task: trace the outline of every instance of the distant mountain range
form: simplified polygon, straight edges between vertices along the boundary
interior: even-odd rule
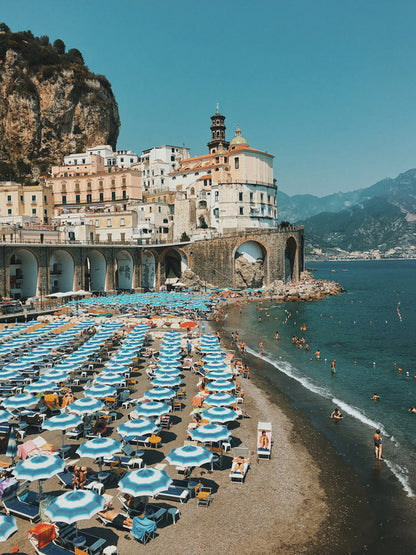
[[[345,193],[337,193],[322,197],[311,195],[300,195],[290,196],[279,190],[278,197],[279,221],[305,225],[306,245],[307,255],[316,254],[321,250],[324,254],[331,256],[354,252],[363,253],[378,251],[381,256],[416,256],[416,168],[401,174],[395,179],[387,178],[367,188]]]

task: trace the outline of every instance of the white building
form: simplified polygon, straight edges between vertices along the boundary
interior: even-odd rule
[[[140,157],[138,167],[142,172],[142,183],[144,191],[154,192],[155,191],[169,190],[171,183],[168,177],[170,173],[176,169],[181,161],[190,157],[190,148],[182,147],[171,145],[164,145],[159,147],[154,147],[143,151]]]
[[[64,165],[73,166],[77,166],[91,164],[93,155],[99,156],[104,159],[104,166],[109,169],[114,168],[127,169],[138,162],[139,158],[137,154],[130,150],[117,150],[115,153],[110,145],[97,145],[97,146],[90,148],[84,153],[75,153],[64,157]]]

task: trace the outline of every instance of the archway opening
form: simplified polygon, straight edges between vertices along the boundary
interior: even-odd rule
[[[175,249],[169,249],[164,257],[165,275],[166,279],[171,279],[180,278],[182,274],[188,267],[186,256],[182,252]]]
[[[132,289],[133,277],[134,266],[132,256],[126,251],[122,250],[116,254],[116,274],[115,278],[116,286],[117,290],[127,291]]]
[[[74,286],[74,271],[75,267],[73,258],[67,251],[61,250],[56,250],[52,255],[50,261],[50,293],[73,291]]]
[[[95,250],[91,250],[85,260],[84,271],[84,289],[87,291],[105,291],[107,270],[107,263],[104,255],[100,252]]]
[[[289,237],[286,242],[285,251],[285,281],[288,282],[292,281],[295,277],[295,267],[297,248],[297,243],[293,237]]]
[[[246,241],[237,248],[234,259],[235,281],[235,286],[238,288],[260,288],[264,285],[265,279],[266,258],[267,254],[265,248],[259,243],[255,241]]]
[[[14,299],[20,299],[24,300],[30,297],[36,296],[37,292],[38,274],[38,263],[34,254],[25,249],[17,249],[11,258],[9,263],[10,273],[10,296]]]
[[[156,282],[156,264],[154,254],[150,251],[144,251],[142,258],[142,270],[141,287],[145,289],[145,291],[149,290],[154,289]]]

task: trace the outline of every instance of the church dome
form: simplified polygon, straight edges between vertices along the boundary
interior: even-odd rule
[[[246,140],[241,136],[241,131],[238,124],[235,134],[235,137],[231,140],[230,145],[231,147],[235,146],[244,145],[248,146],[248,144]]]

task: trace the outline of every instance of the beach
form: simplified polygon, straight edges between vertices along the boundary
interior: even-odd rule
[[[224,549],[231,553],[340,553],[353,552],[362,545],[363,537],[357,537],[357,523],[360,519],[360,507],[365,513],[365,504],[352,475],[329,445],[300,413],[291,409],[284,397],[263,383],[258,363],[248,355],[251,379],[239,379],[245,393],[243,408],[251,416],[229,425],[235,444],[248,448],[250,453],[250,468],[244,483],[231,483],[229,476],[232,453],[225,454],[222,470],[215,468],[211,474],[207,469],[194,468],[191,476],[214,488],[213,502],[208,508],[197,507],[195,498],[184,504],[168,504],[158,501],[161,506],[177,506],[181,514],[176,524],[167,523],[159,527],[157,536],[145,547],[152,553],[164,553],[175,545],[188,552],[211,553]],[[183,410],[175,413],[171,432],[162,432],[163,447],[159,449],[147,449],[145,459],[147,465],[163,464],[164,456],[173,448],[184,444],[188,424],[192,421],[192,397],[197,391],[198,376],[191,372],[184,372],[187,397]],[[80,521],[79,527],[116,545],[119,553],[131,553],[134,540],[130,535],[102,525],[94,518],[89,521]],[[259,420],[272,422],[273,431],[273,447],[271,460],[256,460],[257,424]],[[19,530],[4,545],[3,550],[11,550],[16,544],[22,552],[33,553],[33,548],[26,539],[27,531],[34,526],[19,518]],[[133,397],[140,398],[151,385],[144,370],[146,365],[141,363],[136,377],[138,384]],[[61,441],[61,432],[43,432],[42,436],[49,442],[59,446]],[[151,331],[154,338],[153,346],[157,349],[163,335],[170,330],[157,328]],[[44,483],[44,493],[60,490],[56,477]],[[112,496],[114,507],[120,509],[117,487],[107,487],[106,494]],[[128,410],[119,409],[114,428],[127,419]],[[77,461],[96,471],[96,465],[89,459]],[[165,465],[172,478],[176,476],[175,468]],[[75,397],[83,396],[80,388]],[[230,345],[226,336],[222,343]],[[196,338],[191,341],[195,345],[200,341]],[[27,436],[25,440],[39,435]]]

